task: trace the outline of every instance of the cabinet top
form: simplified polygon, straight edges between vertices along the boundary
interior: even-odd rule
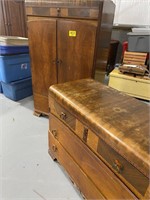
[[[110,0],[62,0],[50,0],[52,1],[46,0],[27,0],[25,1],[26,11],[26,15],[29,16],[36,16],[55,17],[62,17],[77,18],[94,19],[98,19],[99,15],[99,13],[107,15],[107,18],[109,18],[108,15],[114,15],[114,11],[115,7],[114,3]]]
[[[150,165],[149,160],[150,157],[149,152],[149,114],[150,108],[148,104],[144,103],[116,90],[111,88],[91,79],[84,79],[51,86],[49,90],[49,95],[61,104],[77,117],[78,119],[82,121],[101,138],[106,142],[113,148],[132,163],[140,170],[147,175],[149,175],[149,169]]]
[[[26,5],[32,5],[47,6],[45,5],[50,6],[80,6],[95,7],[99,6],[100,1],[101,2],[103,2],[106,0],[93,0],[95,1],[91,0],[25,0]]]

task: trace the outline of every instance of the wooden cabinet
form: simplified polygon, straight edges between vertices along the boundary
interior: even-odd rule
[[[48,134],[49,138],[49,153],[53,159],[57,159],[67,172],[75,184],[79,189],[86,199],[149,199],[149,174],[150,170],[149,153],[149,124],[148,120],[149,114],[149,110],[148,105],[133,98],[101,84],[91,79],[84,79],[51,86],[49,90],[49,105],[50,109],[49,124],[49,130]]]
[[[24,4],[24,0],[18,0],[20,1],[14,0],[1,0],[0,3],[0,35],[16,36],[20,36],[25,37],[27,36],[26,23],[25,8]]]
[[[6,29],[4,19],[4,14],[2,5],[2,1],[0,1],[0,35],[6,35]]]
[[[47,99],[49,86],[58,82],[65,82],[69,80],[74,80],[82,78],[90,77],[93,72],[93,60],[95,43],[96,31],[96,25],[91,22],[86,23],[81,21],[74,20],[74,21],[69,20],[57,19],[47,19],[37,18],[39,19],[32,20],[28,22],[29,38],[30,53],[31,57],[32,65],[32,76],[33,82],[34,100],[35,110],[44,113],[48,113],[48,104]],[[77,35],[72,37],[68,37],[69,30],[76,30]],[[44,39],[40,42],[42,37]],[[38,28],[38,33],[36,32]]]
[[[104,49],[109,48],[114,11],[114,4],[110,1],[70,1],[67,0],[63,1],[26,1],[26,12],[28,19],[28,31],[31,62],[33,87],[34,101],[34,108],[35,114],[49,114],[48,101],[48,88],[53,84],[85,78],[94,77],[95,71],[100,62],[100,55]]]
[[[48,113],[48,104],[47,100],[48,94],[48,90],[49,86],[55,83],[57,83],[57,78],[56,57],[56,20],[44,20],[40,19],[38,20],[32,21],[28,23],[28,28],[29,32],[28,33],[30,50],[32,69],[32,80],[34,99],[34,104],[35,112]]]

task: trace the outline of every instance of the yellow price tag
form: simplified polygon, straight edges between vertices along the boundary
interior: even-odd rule
[[[70,30],[69,33],[69,37],[76,37],[76,31],[72,30]]]

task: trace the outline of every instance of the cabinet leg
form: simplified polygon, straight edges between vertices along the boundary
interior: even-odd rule
[[[52,154],[54,153],[49,149],[48,152],[51,157],[54,161],[57,161],[57,159],[55,155],[56,154]]]
[[[43,114],[39,112],[34,110],[34,113],[33,114],[38,117],[39,117]]]
[[[49,117],[49,113],[41,112],[37,110],[34,110],[33,114],[38,117],[42,116]]]

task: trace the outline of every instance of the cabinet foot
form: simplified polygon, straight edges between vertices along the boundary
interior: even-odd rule
[[[57,161],[57,160],[56,156],[52,153],[50,149],[49,148],[48,152],[51,157],[53,160],[53,161]]]
[[[38,117],[43,116],[44,116],[48,117],[49,115],[49,113],[43,113],[39,111],[35,110],[34,110],[33,114]]]
[[[33,114],[38,117],[39,117],[43,114],[41,113],[36,111],[35,110]]]

